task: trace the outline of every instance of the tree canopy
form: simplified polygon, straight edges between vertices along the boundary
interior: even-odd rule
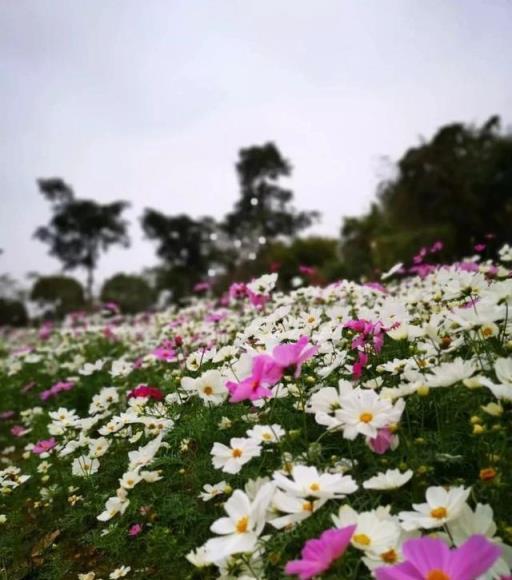
[[[76,198],[71,187],[60,178],[38,179],[39,192],[51,203],[52,217],[48,225],[39,227],[35,233],[35,237],[48,245],[50,254],[60,260],[65,269],[85,268],[87,275],[87,291],[90,300],[92,295],[93,277],[101,252],[107,251],[110,246],[117,244],[127,246],[129,242],[126,221],[122,219],[122,214],[129,204],[123,201],[118,201],[107,204],[101,204],[93,200]]]

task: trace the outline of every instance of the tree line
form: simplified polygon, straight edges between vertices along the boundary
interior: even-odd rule
[[[292,166],[273,142],[241,149],[236,166],[240,194],[231,211],[221,221],[209,216],[167,215],[156,209],[146,207],[140,219],[145,236],[154,243],[160,265],[138,276],[121,273],[106,281],[100,292],[101,301],[119,303],[125,312],[136,312],[153,306],[159,293],[166,290],[175,302],[182,300],[198,289],[221,293],[233,280],[243,280],[271,270],[280,270],[280,285],[287,287],[300,282],[299,275],[319,284],[342,278],[373,280],[395,263],[411,261],[418,249],[436,244],[439,250],[430,260],[452,261],[472,253],[476,245],[483,252],[512,238],[512,135],[501,129],[499,117],[492,117],[480,126],[457,123],[441,127],[432,138],[407,150],[395,167],[392,176],[380,183],[375,200],[366,215],[343,218],[339,239],[299,236],[321,216],[314,210],[297,210],[293,203],[293,192],[283,186],[282,180],[292,175]],[[53,305],[52,315],[57,317],[93,302],[94,275],[101,255],[114,245],[129,246],[129,224],[123,216],[129,204],[123,200],[105,204],[77,197],[70,185],[60,178],[38,179],[38,189],[50,205],[51,215],[49,223],[36,229],[35,235],[62,264],[63,271],[84,270],[86,274],[85,292],[77,280],[64,275],[39,277],[30,292],[33,300]],[[0,299],[0,322],[6,318],[6,297]]]

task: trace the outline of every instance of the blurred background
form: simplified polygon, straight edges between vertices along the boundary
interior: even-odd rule
[[[429,264],[459,260],[467,256],[492,257],[499,246],[512,240],[512,139],[510,112],[512,101],[512,3],[508,0],[406,0],[266,1],[90,0],[86,2],[21,0],[0,3],[0,324],[25,324],[29,318],[60,318],[69,312],[103,302],[116,302],[127,314],[185,300],[201,292],[221,295],[231,282],[278,270],[282,289],[309,283],[324,284],[343,278],[374,282],[398,261],[404,264],[403,272],[427,271]]]

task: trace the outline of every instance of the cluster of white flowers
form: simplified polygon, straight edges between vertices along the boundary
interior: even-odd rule
[[[55,401],[46,407],[32,407],[22,412],[14,436],[25,437],[44,414],[47,419],[47,433],[56,440],[39,459],[37,477],[47,478],[54,453],[80,484],[105,469],[109,458],[123,448],[126,468],[110,491],[102,512],[95,515],[100,523],[123,517],[138,486],[177,476],[161,469],[158,461],[190,407],[215,417],[210,426],[214,434],[203,452],[220,481],[202,481],[195,498],[203,509],[222,501],[226,516],[211,520],[211,537],[187,556],[194,566],[217,566],[220,578],[226,578],[232,562],[242,565],[240,578],[255,578],[244,567],[250,557],[250,570],[262,570],[266,539],[282,530],[295,529],[319,510],[326,510],[335,527],[356,526],[351,542],[369,570],[403,561],[402,545],[406,540],[433,531],[458,546],[474,533],[483,534],[504,550],[487,579],[510,575],[512,552],[498,536],[492,507],[470,496],[472,482],[444,487],[420,484],[421,494],[426,488],[425,503],[413,503],[411,511],[396,510],[390,498],[394,490],[412,488],[420,471],[407,464],[409,450],[400,455],[409,411],[425,396],[452,396],[459,389],[476,399],[475,407],[491,418],[500,418],[512,402],[512,325],[508,311],[512,306],[512,279],[505,265],[475,264],[475,268],[442,267],[423,277],[411,277],[388,285],[387,290],[345,281],[322,288],[304,286],[288,294],[276,292],[277,274],[266,275],[247,285],[248,291],[267,299],[273,291],[271,306],[243,304],[231,309],[206,300],[196,300],[184,309],[155,314],[150,322],[135,319],[115,326],[115,335],[124,348],[118,360],[107,356],[87,362],[83,355],[87,341],[104,327],[94,317],[87,328],[74,328],[71,342],[71,321],[59,331],[52,348],[41,342],[26,350],[13,349],[0,363],[6,376],[15,377],[31,365],[41,365],[41,371],[57,377],[59,369],[78,373],[76,390],[101,379],[106,386],[96,389],[83,407],[68,408]],[[12,464],[0,472],[0,492],[7,494],[30,477]],[[185,455],[202,441],[197,434],[180,434],[173,453]],[[362,476],[360,460],[398,449],[392,460],[380,464],[375,460]],[[384,504],[352,502],[352,498],[381,496]],[[138,376],[158,377],[158,385],[136,384]],[[121,578],[131,571],[122,565],[109,578]],[[467,429],[484,430],[480,420],[470,419]],[[235,417],[222,407],[247,406]],[[512,260],[512,249],[502,248],[501,261]],[[327,452],[322,446],[325,437],[336,442]],[[25,457],[33,456],[34,443],[25,446]],[[397,266],[382,277],[388,280],[401,269]],[[355,459],[351,448],[357,444],[363,449]],[[244,388],[244,397],[237,401],[233,394]],[[90,571],[78,577],[90,580],[96,575]],[[308,439],[308,427],[321,435]],[[45,497],[51,498],[53,487],[44,488]],[[84,498],[73,494],[72,506]],[[380,356],[384,345],[390,346],[385,357]],[[353,506],[363,505],[366,511],[356,511]],[[461,470],[459,484],[468,475]]]

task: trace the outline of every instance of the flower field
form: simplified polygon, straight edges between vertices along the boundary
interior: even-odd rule
[[[288,294],[276,290],[277,273],[266,275],[248,284],[235,284],[223,299],[194,298],[188,307],[124,318],[112,304],[93,315],[72,315],[61,326],[3,331],[0,346],[0,571],[8,579],[207,578],[270,578],[299,577],[458,580],[511,578],[512,557],[512,397],[512,280],[507,262],[512,256],[506,248],[497,263],[464,262],[398,278],[393,270],[380,284],[361,285],[344,281],[324,287],[304,286]]]

